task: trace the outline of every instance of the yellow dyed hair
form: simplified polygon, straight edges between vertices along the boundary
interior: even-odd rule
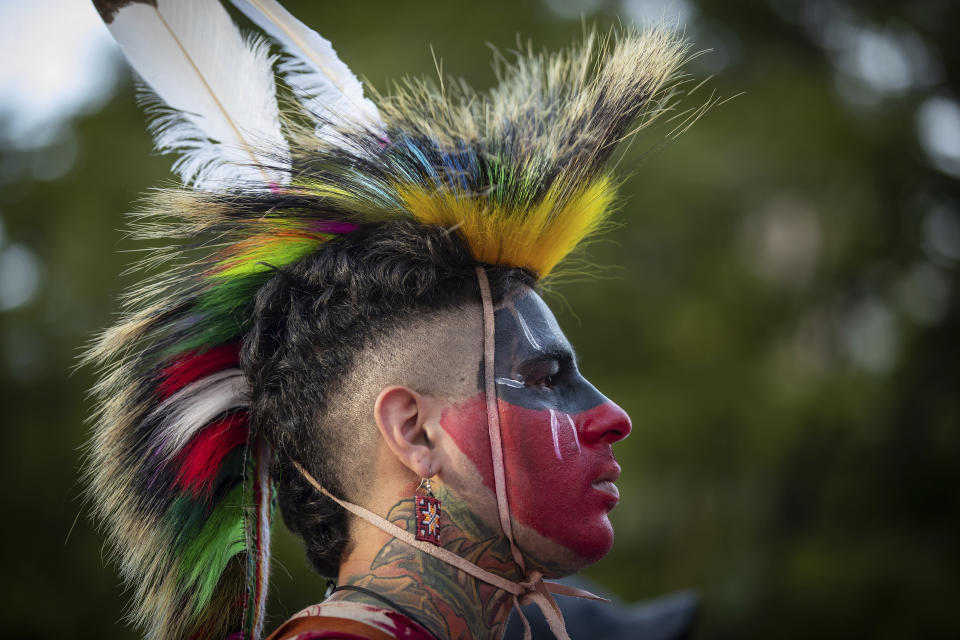
[[[542,278],[550,274],[554,267],[586,238],[599,229],[610,214],[615,195],[611,178],[603,176],[561,204],[555,191],[549,192],[529,210],[521,212],[500,209],[486,198],[446,192],[430,193],[420,187],[402,187],[398,189],[409,212],[420,222],[455,229],[463,236],[477,261],[528,269]]]

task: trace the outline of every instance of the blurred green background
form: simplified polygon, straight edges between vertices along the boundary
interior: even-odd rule
[[[494,81],[486,42],[508,51],[521,36],[549,49],[564,46],[581,34],[581,19],[602,25],[661,17],[680,22],[698,49],[711,49],[689,68],[722,96],[742,95],[708,113],[683,138],[660,149],[665,129],[651,130],[638,139],[620,165],[629,174],[622,228],[592,249],[596,261],[613,266],[599,282],[563,284],[551,301],[580,355],[587,376],[632,414],[635,432],[620,446],[623,503],[612,513],[618,536],[613,553],[586,573],[626,600],[643,599],[690,586],[700,591],[705,609],[697,638],[960,638],[958,530],[960,255],[960,3],[943,0],[901,2],[831,1],[491,0],[484,3],[286,2],[293,12],[331,39],[344,61],[381,90],[400,75],[434,75],[431,44],[446,71],[484,88]],[[120,622],[126,599],[81,500],[78,468],[87,428],[89,369],[70,374],[83,342],[117,312],[116,295],[135,279],[119,275],[141,245],[123,237],[124,215],[144,191],[172,179],[170,158],[155,155],[134,98],[132,80],[89,5],[73,0],[2,1],[0,8],[0,370],[3,580],[0,584],[0,636],[7,638],[133,638],[136,634]],[[273,623],[322,597],[323,581],[309,573],[298,543],[279,531],[271,613]]]

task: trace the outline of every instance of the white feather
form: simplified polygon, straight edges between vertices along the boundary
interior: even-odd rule
[[[245,407],[248,403],[248,385],[242,372],[238,369],[232,368],[211,375],[191,383],[165,400],[151,411],[150,418],[161,417],[161,423],[156,430],[154,449],[161,459],[165,460],[174,455],[184,447],[195,433],[219,415],[228,410]]]
[[[216,190],[237,182],[285,184],[290,155],[280,126],[271,56],[265,41],[245,39],[218,0],[157,0],[155,4],[133,2],[118,9],[107,25],[134,69],[160,100],[150,100],[155,119],[150,125],[158,150],[183,154],[174,167],[184,181],[202,189]]]
[[[275,0],[231,0],[233,4],[269,35],[283,46],[288,56],[280,66],[280,70],[302,103],[326,122],[319,123],[318,134],[335,142],[339,139],[334,130],[342,128],[368,130],[381,134],[384,128],[376,105],[364,96],[362,83],[339,58],[331,43],[297,19]]]

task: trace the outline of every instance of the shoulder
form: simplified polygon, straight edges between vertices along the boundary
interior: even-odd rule
[[[432,635],[411,619],[397,612],[372,605],[344,601],[323,603],[308,607],[294,616],[276,630],[267,640],[434,640]]]

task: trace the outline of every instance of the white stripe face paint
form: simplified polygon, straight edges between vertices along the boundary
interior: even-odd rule
[[[559,438],[559,424],[556,411],[552,409],[549,410],[550,418],[550,424],[555,455],[558,460],[562,461],[563,457],[560,449]]]
[[[517,310],[516,317],[518,320],[525,337],[530,345],[538,352],[543,352],[543,348],[532,331],[521,313]]]
[[[561,461],[565,460],[561,446],[560,439],[560,421],[557,410],[549,409],[550,421],[550,426],[554,451],[556,458]],[[582,452],[578,431],[572,418],[569,414],[563,413],[562,415],[570,429],[572,443],[576,448],[578,457]],[[568,454],[571,447],[567,446]]]
[[[525,387],[524,381],[516,380],[511,378],[505,377],[497,377],[495,380],[498,385],[501,385],[516,389],[519,389]]]
[[[569,414],[564,414],[565,417],[570,427],[573,441],[577,448],[578,455],[582,452],[579,435],[578,431],[574,422],[572,418]]]

